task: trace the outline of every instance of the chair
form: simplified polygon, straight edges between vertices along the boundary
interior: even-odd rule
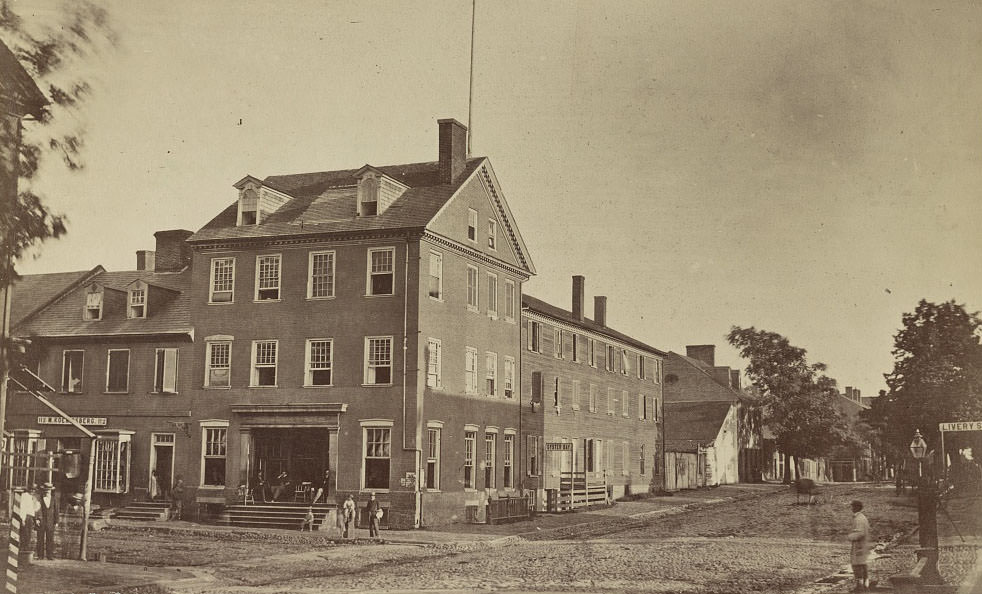
[[[307,502],[309,498],[310,493],[312,484],[308,480],[303,482],[299,483],[295,489],[294,496],[294,502],[299,501],[303,502]]]
[[[255,498],[254,500],[253,490],[245,485],[240,485],[237,491],[237,497],[241,498],[244,505],[255,504]]]

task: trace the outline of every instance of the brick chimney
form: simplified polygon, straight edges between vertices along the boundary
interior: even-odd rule
[[[851,386],[846,386],[844,389],[844,395],[847,399],[854,400],[853,389]]]
[[[606,320],[607,296],[595,296],[594,301],[594,322],[603,327],[606,327]]]
[[[572,311],[573,317],[576,321],[583,322],[584,318],[585,283],[585,277],[580,275],[574,275],[572,278]]]
[[[194,232],[179,229],[159,231],[154,234],[156,241],[155,263],[154,272],[178,272],[191,264],[191,250],[186,241]]]
[[[715,366],[712,371],[713,377],[717,383],[725,387],[731,387],[731,379],[730,368],[727,366]]]
[[[693,359],[700,361],[711,367],[715,367],[715,345],[686,345],[686,356]]]
[[[736,390],[741,390],[741,381],[740,372],[737,368],[730,371],[731,387]]]
[[[465,169],[466,159],[467,127],[454,119],[438,119],[439,133],[439,177],[442,184],[453,184]]]
[[[150,250],[136,250],[137,266],[137,271],[151,271],[155,270],[155,252]]]

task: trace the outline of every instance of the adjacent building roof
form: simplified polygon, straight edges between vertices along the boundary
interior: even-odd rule
[[[336,171],[270,176],[263,180],[263,185],[293,198],[273,213],[267,215],[256,225],[236,226],[237,202],[232,204],[188,239],[189,243],[237,239],[312,235],[347,232],[420,229],[425,227],[471,175],[488,160],[484,157],[467,158],[465,169],[452,184],[443,184],[439,178],[439,162],[432,162],[385,166],[374,168],[410,187],[384,211],[376,216],[357,216],[357,172],[363,168]]]
[[[77,337],[115,335],[186,334],[192,333],[189,296],[191,273],[189,269],[180,272],[129,271],[111,272],[102,271],[86,278],[72,289],[63,293],[50,304],[12,328],[12,333],[19,336],[40,337]],[[151,307],[146,318],[127,318],[124,310],[111,315],[104,315],[102,320],[83,320],[83,311],[85,300],[83,293],[91,283],[96,283],[111,291],[126,292],[128,287],[134,280],[142,280],[149,285],[165,288],[174,293],[172,298],[149,303]],[[32,276],[27,276],[14,287],[13,300],[30,299],[30,293],[18,289],[23,283],[34,284]]]
[[[751,396],[742,390],[735,389],[731,383],[730,369],[726,368],[727,380],[725,384],[720,379],[714,375],[714,368],[699,360],[673,351],[668,354],[666,361],[665,373],[675,375],[674,382],[666,381],[664,392],[666,402],[671,401],[679,402],[690,401],[719,401],[752,400]]]
[[[686,402],[667,402],[663,404],[665,420],[665,434],[666,450],[671,451],[695,451],[698,447],[710,444],[716,439],[725,420],[734,404],[726,401]]]
[[[522,307],[540,314],[568,324],[578,326],[590,331],[606,336],[652,354],[665,357],[667,353],[608,327],[599,324],[588,318],[582,321],[576,320],[571,312],[531,296],[522,294]]]
[[[105,271],[101,266],[97,266],[94,270],[31,275],[22,277],[13,284],[10,323],[11,328],[15,327],[22,321],[34,313],[44,309],[68,291],[80,285],[90,278]]]
[[[29,115],[40,117],[45,107],[49,102],[37,86],[33,79],[20,63],[14,53],[0,40],[0,103],[4,104],[4,109],[13,108],[14,114],[18,116]]]

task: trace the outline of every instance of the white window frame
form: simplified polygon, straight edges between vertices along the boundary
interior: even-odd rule
[[[597,367],[596,348],[596,340],[592,338],[588,338],[588,355],[589,365],[595,368]]]
[[[571,401],[571,406],[572,410],[580,410],[580,400],[581,384],[580,380],[576,379],[572,380]]]
[[[628,390],[622,390],[621,394],[622,406],[622,416],[626,418],[629,417],[630,411],[630,394]]]
[[[394,355],[393,351],[394,341],[394,337],[390,335],[388,336],[366,336],[364,342],[363,375],[363,386],[391,386],[393,382],[394,370]],[[380,342],[388,342],[388,365],[380,364],[379,362],[373,363],[371,358],[373,353],[372,343],[377,341]],[[389,370],[389,382],[369,382],[369,371],[373,369],[380,369],[387,367]]]
[[[554,386],[553,405],[557,410],[561,408],[561,378],[557,375],[554,380]]]
[[[527,347],[529,351],[539,353],[541,352],[541,326],[539,322],[533,320],[529,320],[527,333],[528,335],[528,343]]]
[[[468,208],[468,218],[467,239],[475,244],[478,242],[477,237],[478,212],[472,208]]]
[[[654,359],[654,365],[653,382],[656,384],[660,384],[662,375],[663,368],[661,359]]]
[[[127,319],[143,319],[147,317],[147,305],[149,288],[144,283],[134,288],[129,288],[127,292]]]
[[[332,338],[308,338],[305,343],[305,364],[304,387],[329,387],[333,386],[334,374],[333,363],[334,347]],[[315,343],[327,343],[329,356],[325,368],[322,362],[318,362],[320,366],[315,369],[313,359],[313,347]],[[314,371],[329,371],[330,377],[330,381],[325,384],[314,384]]]
[[[443,254],[432,250],[429,253],[428,267],[429,271],[430,285],[427,289],[428,296],[432,299],[438,301],[443,301]],[[434,296],[434,287],[436,292]],[[433,287],[434,283],[437,286]]]
[[[476,394],[478,390],[478,371],[477,348],[467,346],[465,350],[465,394]]]
[[[488,219],[488,246],[489,250],[493,251],[497,251],[497,221],[493,219]]]
[[[166,394],[178,394],[177,385],[179,376],[179,349],[175,347],[168,348],[156,348],[154,356],[154,368],[153,393]],[[169,353],[172,353],[173,364],[172,367],[171,389],[168,389],[167,366],[167,361]],[[161,370],[161,353],[163,356],[163,370]],[[160,384],[158,387],[158,377],[160,377]]]
[[[85,351],[82,349],[64,349],[62,358],[61,391],[67,394],[78,394],[83,393],[84,383],[84,369]],[[81,353],[81,359],[79,363],[78,376],[78,383],[74,386],[66,385],[66,368],[68,361],[68,353],[77,353]],[[71,383],[71,376],[67,380]],[[74,369],[74,367],[69,368]]]
[[[250,383],[249,387],[277,387],[279,378],[278,373],[278,365],[279,357],[278,340],[256,340],[252,341],[250,376]],[[269,345],[273,345],[273,360],[272,364],[265,362],[261,364],[258,359],[260,352],[260,345]],[[272,384],[259,384],[260,372],[261,368],[266,369],[272,368],[274,376]]]
[[[485,432],[485,440],[484,473],[485,479],[484,489],[497,489],[496,472],[497,442],[497,431],[489,428]]]
[[[442,343],[440,339],[432,338],[427,338],[426,361],[426,386],[432,388],[438,389],[442,388]]]
[[[580,341],[581,335],[572,331],[570,340],[571,348],[571,360],[577,363],[581,362],[582,356],[580,345],[581,339]]]
[[[638,378],[642,380],[646,379],[646,373],[645,356],[642,354],[638,354]]]
[[[98,436],[95,445],[95,460],[93,460],[93,492],[118,494],[129,492],[130,482],[132,449],[131,445],[132,432],[126,431],[113,432]]]
[[[106,374],[105,393],[110,394],[125,394],[129,392],[130,358],[130,349],[108,349],[106,361]],[[112,362],[113,358],[111,354],[115,352],[122,352],[126,353],[126,380],[125,387],[121,390],[111,390],[109,385],[111,373]]]
[[[440,491],[442,435],[443,422],[431,421],[427,423],[426,477],[423,484],[423,488],[431,492]],[[433,487],[426,486],[432,478]],[[435,443],[432,437],[436,436]]]
[[[514,430],[505,429],[503,439],[503,448],[502,453],[503,457],[502,464],[502,486],[506,489],[514,489],[516,484],[515,479],[514,467],[515,449],[515,442],[516,434]]]
[[[235,257],[229,257],[213,257],[210,261],[209,286],[209,304],[223,304],[234,303],[235,271],[236,265],[236,261]],[[228,263],[229,269],[228,289],[216,290],[216,268],[220,262],[224,262]],[[228,299],[217,301],[215,298],[216,294],[223,294],[228,293]],[[223,278],[223,287],[225,282]]]
[[[615,372],[616,368],[615,359],[616,350],[613,345],[607,344],[605,350],[605,367],[606,371],[611,372]]]
[[[638,393],[638,416],[639,420],[645,420],[647,408],[646,403],[646,396],[642,393]]]
[[[465,491],[472,491],[476,489],[476,473],[477,469],[476,460],[476,443],[477,427],[468,425],[464,430],[464,444],[462,474],[463,472],[462,480]],[[468,481],[467,470],[470,467],[470,476]]]
[[[231,387],[231,365],[232,341],[206,341],[206,355],[205,368],[204,387],[215,389],[227,389]],[[213,366],[213,355],[214,347],[218,345],[225,345],[227,348],[227,366]],[[220,369],[227,369],[227,385],[222,385],[212,384],[211,379],[211,371]]]
[[[498,315],[498,278],[497,274],[488,271],[486,276],[487,294],[487,298],[488,302],[487,307],[487,312],[489,316],[496,319]]]
[[[103,308],[104,304],[104,291],[101,287],[96,290],[91,290],[92,286],[85,292],[85,304],[83,310],[83,321],[98,321],[102,319]],[[97,299],[89,299],[93,297],[97,297]]]
[[[516,365],[515,358],[510,356],[505,356],[504,359],[503,384],[503,394],[506,399],[510,399],[514,398],[515,390],[514,384],[515,380]]]
[[[497,353],[488,351],[485,360],[485,393],[490,397],[497,397],[497,395],[499,385],[497,379],[497,366],[498,358]]]
[[[556,327],[554,330],[554,357],[558,359],[563,359],[564,355],[563,332],[561,328]]]
[[[387,420],[367,420],[361,422],[362,434],[362,454],[360,478],[360,490],[370,490],[374,492],[388,492],[393,478],[392,435],[394,422]],[[377,486],[369,486],[366,479],[367,467],[367,460],[370,458],[369,453],[369,430],[383,431],[387,432],[388,440],[388,456],[372,455],[371,459],[388,459],[389,463],[387,484],[383,487]],[[373,443],[386,443],[377,441]]]
[[[468,264],[466,268],[466,290],[467,306],[468,310],[475,311],[479,311],[479,293],[480,289],[479,280],[479,268]]]
[[[526,435],[526,476],[541,476],[542,472],[542,457],[539,448],[540,436],[536,435]]]
[[[383,247],[379,248],[368,248],[367,255],[366,284],[366,296],[390,296],[395,294],[395,247]],[[373,254],[378,253],[383,253],[387,251],[390,255],[390,270],[387,272],[384,271],[378,272],[373,271]],[[391,291],[387,293],[380,292],[376,294],[373,290],[373,278],[377,275],[389,275],[391,278]]]
[[[505,279],[504,283],[505,291],[505,307],[504,314],[505,320],[511,322],[515,321],[516,286],[515,282],[509,279]]]
[[[227,485],[229,468],[228,463],[228,438],[230,422],[226,420],[203,420],[199,423],[201,430],[201,450],[199,483],[203,489],[221,489]],[[206,465],[208,459],[219,459],[224,460],[224,471],[225,479],[221,484],[215,483],[206,483]],[[209,440],[209,431],[215,431],[217,436],[223,435],[224,439]],[[212,449],[213,445],[218,447]]]
[[[332,250],[321,250],[319,251],[312,251],[308,254],[307,299],[331,299],[335,297],[336,281],[336,251]],[[320,255],[329,258],[329,272],[315,276],[315,261]],[[324,277],[328,291],[327,294],[319,295],[314,294],[316,283],[315,278]]]
[[[620,370],[623,375],[629,375],[630,369],[630,358],[627,349],[621,349],[621,366]]]

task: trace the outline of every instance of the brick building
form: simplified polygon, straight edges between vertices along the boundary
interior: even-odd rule
[[[539,492],[541,502],[545,490],[558,489],[566,473],[584,473],[587,480],[606,482],[610,496],[615,497],[661,487],[659,429],[661,416],[663,352],[608,327],[606,323],[606,297],[596,296],[593,320],[585,317],[585,279],[574,275],[571,312],[527,295],[523,296],[522,318],[524,351],[521,364],[523,389],[523,431],[526,435],[528,488]]]

